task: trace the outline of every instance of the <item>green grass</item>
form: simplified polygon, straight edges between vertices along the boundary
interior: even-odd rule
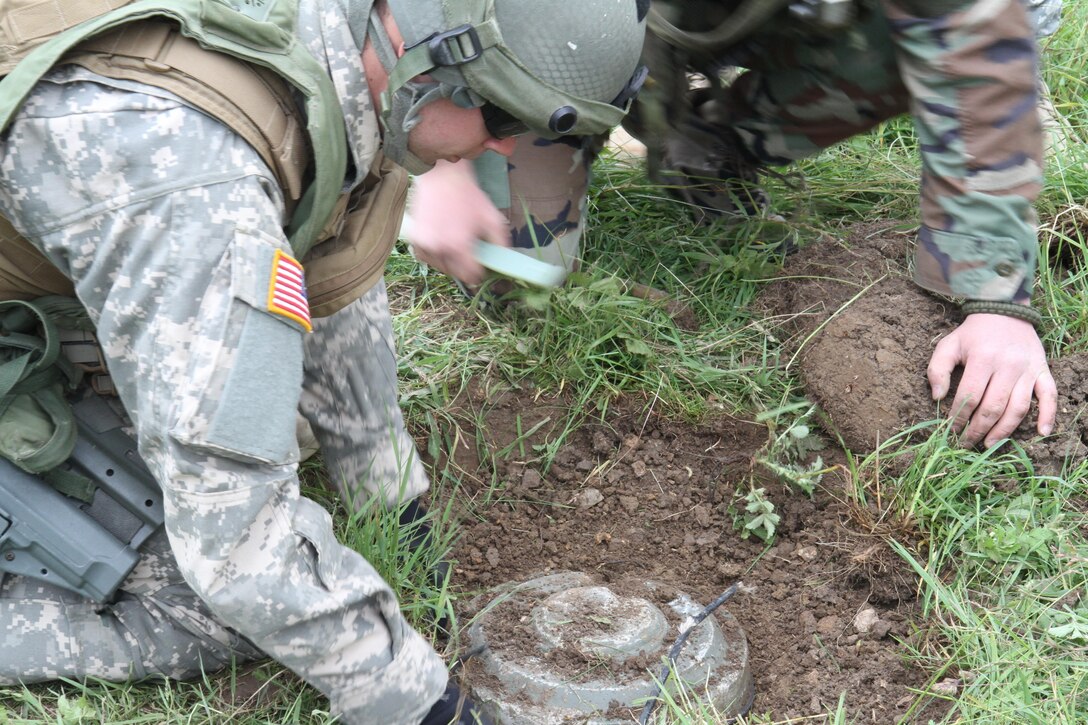
[[[767,249],[791,234],[805,243],[864,219],[893,218],[912,225],[917,216],[917,150],[909,120],[898,119],[800,164],[804,185],[769,182],[776,209],[791,219],[789,226],[773,222],[733,227],[698,227],[636,168],[606,158],[598,167],[590,204],[591,224],[583,242],[588,264],[571,286],[548,293],[522,292],[522,305],[488,313],[469,305],[445,277],[426,273],[401,249],[392,259],[387,279],[396,310],[402,406],[433,460],[470,432],[449,411],[471,381],[485,379],[497,389],[527,386],[563,395],[572,404],[549,447],[529,453],[546,466],[569,432],[588,415],[601,415],[619,395],[643,399],[657,411],[694,420],[721,409],[780,424],[769,445],[808,407],[768,325],[748,306],[780,261]],[[877,455],[851,460],[849,494],[868,512],[875,503],[893,546],[917,570],[927,619],[904,649],[933,678],[958,677],[963,690],[949,718],[970,723],[1075,723],[1088,721],[1088,606],[1081,596],[1088,576],[1087,462],[1071,462],[1060,477],[1038,476],[1020,449],[969,452],[955,447],[947,427],[933,424],[920,444],[893,440]],[[1042,224],[1038,301],[1051,321],[1044,341],[1055,356],[1088,348],[1088,81],[1088,3],[1066,2],[1063,29],[1047,43],[1044,69],[1055,103],[1080,141],[1050,163],[1039,207]],[[0,723],[330,723],[326,701],[286,672],[269,665],[259,670],[265,698],[235,703],[220,693],[230,690],[237,673],[209,676],[207,681],[135,685],[61,683],[0,691]],[[381,565],[412,623],[433,636],[435,614],[450,611],[450,591],[426,573],[458,535],[449,506],[432,512],[438,541],[431,551],[406,553],[396,512],[365,505],[351,518],[340,509],[340,537]],[[664,702],[658,713],[669,723],[716,723],[721,717],[683,691]],[[683,303],[699,323],[696,331],[680,328],[664,304],[627,293],[630,281],[648,285]],[[446,463],[432,473],[442,501],[456,499],[466,472]],[[482,481],[486,495],[468,505],[488,506],[502,499],[502,481]],[[823,722],[849,723],[848,693]],[[320,471],[310,470],[311,492],[336,509],[319,485]],[[893,476],[886,466],[904,455],[911,461]],[[498,455],[470,438],[481,457]],[[455,638],[445,654],[457,655]]]
[[[910,523],[925,539],[915,548],[893,541],[893,547],[911,564],[923,582],[922,593],[928,631],[911,655],[936,676],[958,676],[964,687],[954,715],[964,722],[1084,722],[1088,717],[1088,703],[1082,694],[1088,682],[1086,614],[1080,595],[1088,572],[1082,498],[1086,481],[1084,463],[1077,463],[1061,477],[1039,476],[1020,447],[980,452],[956,448],[946,426],[939,426],[925,442],[908,448],[895,441],[852,468],[858,502],[873,500],[877,461],[909,453],[912,457],[907,470],[890,481],[885,478],[882,488],[895,494],[883,503],[889,515]]]

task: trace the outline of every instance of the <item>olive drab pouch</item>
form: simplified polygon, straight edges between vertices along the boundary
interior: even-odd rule
[[[386,262],[398,235],[409,184],[409,176],[406,170],[390,161],[379,152],[361,186],[351,194],[342,196],[323,235],[302,261],[305,269],[311,314],[315,317],[329,316],[361,296],[381,278]]]
[[[16,231],[7,219],[0,215],[0,300],[28,300],[48,295],[56,295],[74,297],[74,289],[70,280],[64,275],[36,248]]]
[[[0,455],[27,472],[40,473],[52,470],[68,459],[74,449],[77,433],[72,410],[65,396],[78,385],[83,374],[60,353],[60,342],[51,306],[62,312],[73,303],[69,299],[45,297],[32,302],[16,300],[0,302]]]

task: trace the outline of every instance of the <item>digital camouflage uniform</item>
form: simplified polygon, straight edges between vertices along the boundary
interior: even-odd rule
[[[135,426],[141,454],[163,488],[166,527],[146,545],[116,604],[103,605],[15,576],[0,581],[0,684],[25,683],[60,677],[124,680],[149,676],[190,677],[237,659],[272,656],[327,695],[345,723],[418,723],[445,688],[447,670],[431,646],[404,621],[393,593],[367,561],[335,540],[327,512],[299,494],[296,410],[305,413],[322,447],[330,473],[392,501],[421,494],[428,484],[398,410],[391,325],[384,285],[330,318],[315,321],[313,335],[291,318],[268,311],[267,298],[275,254],[291,252],[282,230],[286,211],[276,179],[253,149],[231,130],[160,89],[102,77],[65,65],[37,85],[0,143],[0,211],[71,279],[95,324],[115,384]],[[347,185],[357,184],[379,146],[379,132],[359,58],[367,18],[349,18],[345,0],[301,0],[298,35],[313,55],[326,63],[341,100],[354,161]]]
[[[705,139],[707,130],[724,140],[720,148],[684,142],[684,128],[672,135],[691,159],[673,156],[673,169],[685,170],[683,161],[691,160],[699,177],[719,170],[715,163],[739,151],[752,167],[783,165],[806,157],[904,112],[913,114],[921,152],[921,221],[916,258],[916,282],[935,292],[979,299],[1027,301],[1030,297],[1037,250],[1033,204],[1042,184],[1042,136],[1036,109],[1037,54],[1033,29],[1022,0],[927,2],[920,0],[862,0],[856,22],[849,29],[820,29],[786,12],[718,59],[721,65],[746,68],[704,116],[693,121]],[[511,210],[523,216],[514,219],[515,245],[546,259],[572,264],[577,260],[581,218],[578,197],[563,197],[567,188],[584,190],[589,156],[583,149],[523,138],[510,161]],[[569,170],[562,179],[534,173],[533,167]],[[1044,0],[1038,12],[1053,11],[1053,0]],[[533,224],[524,223],[524,207],[532,211]],[[546,165],[534,159],[550,153],[553,157]],[[707,207],[721,206],[710,196]]]
[[[1040,73],[1037,80],[1039,88],[1038,111],[1044,134],[1044,146],[1047,157],[1054,155],[1068,155],[1071,151],[1071,146],[1077,139],[1077,134],[1063,115],[1053,104],[1049,87]],[[1041,41],[1057,32],[1061,22],[1062,0],[1026,0],[1031,18],[1036,31],[1036,37]]]
[[[1060,26],[1063,0],[1026,0],[1037,38],[1043,38],[1054,34]]]

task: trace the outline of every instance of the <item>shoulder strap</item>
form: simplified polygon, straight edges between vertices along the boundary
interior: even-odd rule
[[[679,28],[663,16],[656,3],[652,5],[647,18],[648,30],[674,47],[697,53],[712,53],[726,48],[744,39],[762,25],[783,8],[790,4],[791,0],[742,0],[741,4],[716,27],[705,31],[686,31]]]

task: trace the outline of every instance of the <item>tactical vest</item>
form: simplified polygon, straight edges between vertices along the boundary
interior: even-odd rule
[[[378,281],[397,234],[408,187],[408,174],[378,153],[364,182],[350,194],[341,194],[347,163],[346,129],[336,92],[325,70],[294,37],[298,0],[248,0],[230,5],[224,0],[6,0],[0,22],[0,130],[5,129],[34,84],[52,67],[63,62],[77,64],[106,77],[136,81],[168,90],[231,128],[249,142],[274,173],[284,193],[290,217],[286,230],[294,254],[304,263],[312,315],[328,316],[358,298]],[[0,299],[30,299],[44,295],[73,295],[72,284],[0,216]],[[305,115],[297,108],[296,97],[304,99]]]

